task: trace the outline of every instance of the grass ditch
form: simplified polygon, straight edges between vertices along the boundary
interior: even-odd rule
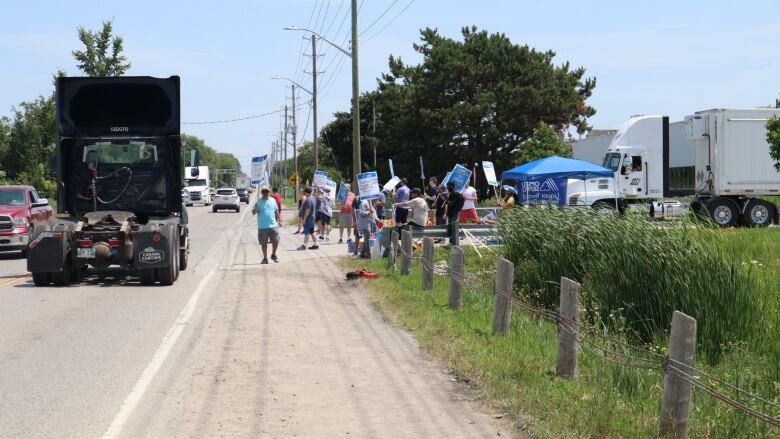
[[[411,276],[403,276],[386,270],[386,260],[372,260],[358,263],[383,274],[379,280],[365,281],[377,306],[398,323],[414,331],[422,345],[457,374],[477,384],[492,412],[506,412],[521,430],[528,430],[535,437],[656,437],[663,382],[662,372],[642,369],[629,369],[606,362],[586,352],[580,354],[580,378],[576,380],[555,379],[556,327],[514,311],[511,336],[503,337],[491,335],[492,297],[484,292],[466,291],[464,309],[458,312],[447,309],[448,278],[436,276],[434,291],[422,291],[419,262],[415,261]],[[717,259],[706,259],[711,264],[723,262],[729,271],[750,274],[749,288],[742,290],[753,303],[742,317],[753,320],[749,327],[722,331],[723,338],[714,355],[697,355],[697,367],[738,386],[778,402],[780,393],[776,308],[780,290],[777,274],[780,263],[776,251],[778,231],[769,229],[715,231],[707,229],[686,229],[689,255],[695,257],[704,239],[717,238]],[[690,437],[780,437],[780,432],[695,390],[689,432]],[[643,346],[665,353],[668,329],[655,322],[649,337],[634,329],[628,320],[632,314],[623,312],[634,296],[624,296],[615,308],[590,300],[586,306],[600,306],[598,310],[587,310],[589,321],[596,327],[632,343],[643,337]],[[525,255],[517,261],[516,273],[520,272],[517,293],[524,300],[534,299],[541,304],[548,293],[549,308],[557,308],[557,280],[545,279],[535,261]],[[467,252],[467,271],[492,280],[494,271],[493,257],[478,258],[473,252]],[[596,285],[584,271],[583,296],[587,297]],[[657,306],[669,306],[662,297],[647,301],[652,312],[661,313]],[[445,249],[436,249],[436,259],[447,260],[449,253]],[[548,254],[563,260],[571,256],[562,251],[552,252]],[[702,329],[703,319],[688,308]],[[636,316],[640,316],[640,306],[632,306]],[[557,233],[574,241],[571,234]],[[647,331],[648,323],[637,326]],[[613,232],[625,230],[613,226]],[[579,278],[573,272],[568,277]],[[722,287],[719,294],[727,294]]]

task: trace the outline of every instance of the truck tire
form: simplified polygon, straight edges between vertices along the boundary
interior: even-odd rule
[[[734,227],[737,223],[739,216],[739,209],[736,202],[728,198],[718,197],[707,203],[707,208],[711,218],[716,225],[723,228]]]
[[[215,205],[212,209],[212,212],[215,213],[217,212],[217,208]]]
[[[751,199],[748,202],[742,215],[743,224],[748,227],[766,227],[772,224],[776,210],[773,204],[761,199]]]
[[[62,271],[51,273],[52,283],[56,286],[67,286],[70,282],[73,271],[73,267],[69,256],[68,255],[63,263]]]
[[[185,239],[184,248],[180,249],[179,262],[179,267],[180,271],[185,271],[188,265],[189,249],[190,243],[189,238],[185,236],[184,241]]]
[[[137,274],[139,278],[140,284],[146,286],[153,285],[155,281],[155,269],[138,269]]]
[[[170,244],[169,253],[171,256],[169,266],[156,269],[158,281],[159,281],[161,285],[168,286],[172,285],[176,280],[178,276],[178,257],[174,257],[174,255],[178,256],[177,234],[174,231],[174,227],[169,227],[166,234]]]
[[[33,282],[35,286],[48,286],[50,282],[50,273],[46,272],[33,272],[32,274]]]

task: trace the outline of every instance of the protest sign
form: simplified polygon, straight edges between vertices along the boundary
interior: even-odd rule
[[[336,199],[341,205],[345,204],[348,198],[349,193],[350,189],[346,186],[344,182],[342,182],[340,186]]]
[[[521,203],[526,204],[550,204],[565,205],[567,201],[567,178],[545,178],[543,179],[521,182],[518,195]]]
[[[378,180],[378,176],[376,171],[371,171],[359,174],[357,175],[359,194],[361,200],[370,199],[377,199],[382,197]]]
[[[398,184],[401,180],[400,177],[394,176],[383,186],[382,191],[385,192],[391,192]]]
[[[456,164],[451,173],[448,182],[454,183],[456,191],[461,192],[465,188],[471,177],[472,171],[465,167],[458,164]]]
[[[313,186],[322,188],[323,186],[324,188],[325,183],[328,179],[328,175],[326,171],[315,171],[313,179]]]
[[[498,184],[494,167],[493,163],[489,161],[482,161],[482,165],[485,175],[487,182],[490,186],[497,186]]]
[[[253,156],[251,166],[251,185],[257,185],[263,182],[266,172],[266,167],[268,163],[267,154],[262,156],[254,157]]]
[[[336,197],[337,184],[335,181],[328,179],[322,187],[324,191],[324,189],[328,189],[329,191],[330,192],[326,192],[327,195],[331,200],[335,201]]]

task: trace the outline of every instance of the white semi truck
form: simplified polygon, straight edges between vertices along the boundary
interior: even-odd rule
[[[212,204],[211,196],[212,189],[210,183],[209,170],[208,166],[199,166],[195,167],[185,167],[183,183],[183,201],[186,206],[190,206],[201,203],[207,206]]]
[[[778,213],[773,204],[758,197],[769,195],[780,195],[780,176],[769,154],[769,146],[766,140],[766,123],[769,118],[780,117],[780,109],[756,108],[752,109],[716,109],[701,111],[686,117],[683,126],[684,142],[670,142],[670,124],[667,116],[641,116],[630,119],[615,136],[605,154],[603,165],[615,171],[614,178],[570,180],[568,186],[568,204],[598,207],[618,206],[622,209],[645,205],[649,206],[651,215],[657,218],[677,216],[689,208],[710,216],[716,224],[725,227],[740,225],[755,227],[778,223]],[[671,193],[670,158],[673,154],[669,144],[693,148],[693,173],[689,188]],[[670,199],[674,195],[692,195],[692,199],[689,203]]]

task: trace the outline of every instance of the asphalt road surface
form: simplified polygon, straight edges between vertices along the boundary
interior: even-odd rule
[[[192,250],[189,267],[172,287],[144,287],[122,270],[116,269],[99,278],[94,273],[78,286],[35,288],[25,271],[25,260],[11,254],[0,254],[0,438],[22,438],[333,437],[494,437],[505,428],[478,408],[471,393],[457,387],[451,376],[425,355],[409,332],[389,325],[373,309],[359,284],[347,283],[335,260],[346,254],[342,245],[323,244],[320,250],[295,251],[301,239],[289,229],[283,230],[279,264],[261,265],[254,219],[244,204],[241,213],[213,213],[206,207],[190,208]]]

